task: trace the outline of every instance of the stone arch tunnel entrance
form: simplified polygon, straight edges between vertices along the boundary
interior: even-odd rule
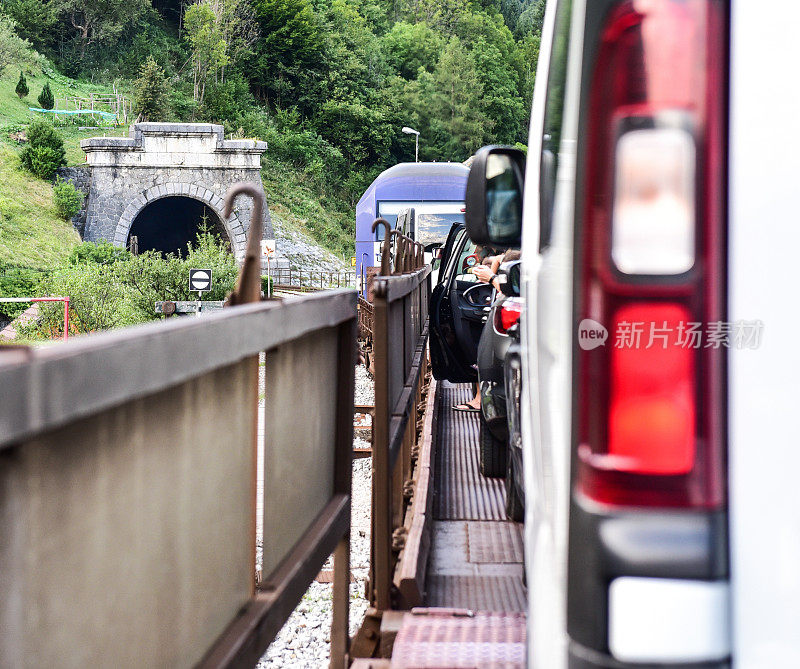
[[[251,183],[261,190],[261,158],[267,148],[266,143],[254,140],[225,140],[222,126],[208,124],[141,123],[132,125],[128,137],[92,138],[80,141],[87,158],[81,189],[87,194],[82,236],[87,241],[106,239],[120,247],[125,247],[136,234],[139,250],[154,249],[161,252],[185,252],[187,244],[194,240],[205,205],[212,227],[231,245],[235,256],[240,259],[244,257],[252,210],[252,199],[242,196],[235,199],[232,216],[221,222],[226,192],[237,182]],[[268,210],[265,206],[259,228],[263,227],[262,239],[275,239]]]
[[[135,217],[131,225],[128,238],[128,247],[132,237],[136,237],[139,252],[153,250],[163,254],[172,253],[185,256],[189,245],[194,243],[204,224],[224,242],[232,243],[221,220],[211,207],[199,200],[184,196],[172,196],[158,199],[147,204]]]

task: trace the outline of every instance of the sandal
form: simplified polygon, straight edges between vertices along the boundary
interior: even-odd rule
[[[478,413],[480,412],[480,409],[474,407],[467,403],[462,403],[464,404],[453,405],[452,410],[457,411],[471,413],[471,412]]]

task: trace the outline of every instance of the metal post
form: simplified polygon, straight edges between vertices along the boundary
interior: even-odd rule
[[[419,162],[418,155],[418,146],[419,134],[418,132],[415,136],[415,162]]]
[[[368,252],[363,252],[361,259],[361,280],[362,278],[361,291],[366,299],[367,293],[365,279],[365,271],[364,258],[368,256]]]
[[[235,198],[241,194],[249,195],[253,200],[253,207],[244,260],[238,275],[235,288],[225,303],[231,306],[261,301],[261,278],[260,241],[263,237],[265,195],[251,183],[239,182],[232,185],[226,193],[223,216],[227,219],[232,215]],[[251,544],[250,548],[251,562],[251,573],[255,574],[256,546],[257,471],[259,396],[260,387],[259,376],[259,355],[254,355],[249,361],[250,372],[252,380],[250,384],[250,400],[252,408],[251,421],[252,439],[251,443],[253,467],[251,481]],[[255,579],[252,578],[251,595],[255,593]]]
[[[64,299],[64,334],[63,338],[65,342],[68,338],[69,318],[69,297]]]
[[[353,423],[356,343],[357,333],[357,321],[353,319],[339,327],[339,351],[337,367],[337,404],[334,488],[336,493],[345,494],[351,498]],[[350,535],[348,531],[339,542],[334,553],[333,605],[331,631],[331,654],[330,665],[331,669],[347,669],[349,648],[350,555]]]
[[[375,413],[373,419],[373,537],[374,553],[373,568],[374,578],[373,585],[376,608],[382,611],[391,608],[390,590],[391,576],[391,541],[392,537],[391,496],[392,486],[389,457],[389,423],[390,417],[389,396],[389,371],[388,356],[389,310],[386,281],[379,279],[373,284],[374,302],[373,325],[374,329],[375,381]]]

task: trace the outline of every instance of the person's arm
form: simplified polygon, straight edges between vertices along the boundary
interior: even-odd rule
[[[472,268],[472,273],[482,282],[491,284],[496,290],[500,290],[500,284],[497,275],[490,266],[484,265],[477,265]]]

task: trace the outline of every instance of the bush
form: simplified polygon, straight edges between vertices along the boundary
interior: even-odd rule
[[[129,297],[130,289],[119,280],[115,265],[84,264],[80,266],[64,268],[52,275],[45,285],[48,294],[70,296],[70,333],[88,333],[133,324],[141,321],[131,303]],[[63,333],[63,305],[59,303],[41,303],[39,320],[23,329],[24,336],[32,338],[53,338]]]
[[[190,268],[211,268],[213,273],[213,290],[203,294],[203,300],[223,300],[233,290],[238,272],[238,264],[227,244],[208,231],[202,231],[184,258],[170,254],[164,257],[152,250],[135,256],[106,242],[82,244],[74,250],[65,266],[42,279],[37,291],[42,294],[70,296],[70,332],[77,334],[124,326],[158,319],[154,302],[168,300],[197,300],[197,294],[189,292],[188,277]],[[47,339],[60,336],[63,331],[63,304],[41,304],[39,321],[28,326],[22,332],[26,337]]]
[[[223,122],[228,119],[233,119],[246,113],[255,103],[246,80],[239,74],[232,71],[222,83],[209,83],[201,106],[197,111],[202,120],[210,122]]]
[[[39,104],[42,109],[50,110],[54,108],[55,104],[55,100],[52,92],[50,88],[49,83],[46,82],[42,91],[37,99]]]
[[[119,261],[130,259],[131,255],[126,249],[118,247],[105,240],[97,242],[84,242],[73,249],[67,261],[69,265],[92,264],[109,265]]]
[[[24,73],[20,72],[20,77],[15,89],[15,91],[19,98],[21,99],[25,97],[29,94],[29,89]]]
[[[39,292],[39,286],[44,275],[41,271],[5,266],[0,262],[0,297],[29,297],[36,296]],[[12,319],[16,317],[30,307],[31,303],[0,303],[0,315]]]
[[[45,120],[39,119],[33,122],[27,132],[28,144],[21,153],[20,158],[23,166],[38,177],[49,181],[59,167],[66,165],[66,154],[63,140],[53,126]]]
[[[67,222],[77,215],[80,210],[84,198],[84,194],[76,189],[72,183],[65,181],[59,175],[56,179],[53,190],[54,202],[58,214]]]
[[[65,164],[63,160],[59,158],[59,153],[55,150],[49,147],[26,147],[23,151],[21,158],[24,167],[36,176],[44,180],[51,180],[57,168]]]

